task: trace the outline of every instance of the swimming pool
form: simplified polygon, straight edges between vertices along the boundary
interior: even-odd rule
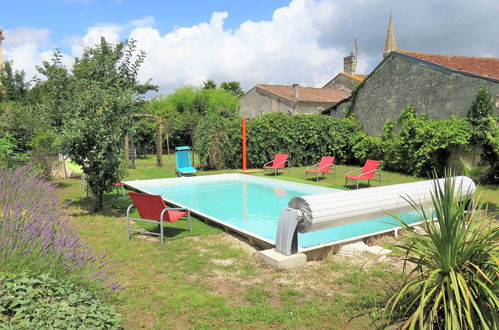
[[[294,197],[308,195],[341,192],[342,190],[285,181],[242,174],[222,174],[206,176],[127,181],[123,182],[127,186],[146,193],[162,195],[167,202],[177,206],[189,208],[192,212],[235,231],[267,243],[274,246],[279,218],[282,208],[287,206],[289,201]],[[298,234],[298,243],[301,250],[343,241],[356,237],[389,230],[399,226],[398,222],[389,216],[383,217],[302,234]],[[404,213],[403,218],[408,224],[419,221],[418,213],[412,212]]]

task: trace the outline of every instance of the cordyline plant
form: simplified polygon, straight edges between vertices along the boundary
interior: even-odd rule
[[[487,217],[480,204],[470,191],[463,194],[462,188],[450,174],[446,172],[446,179],[442,186],[435,180],[432,196],[433,208],[429,210],[410,199],[409,201],[420,214],[424,220],[424,233],[418,233],[398,218],[401,223],[409,232],[408,240],[398,246],[406,255],[405,260],[416,266],[408,275],[405,283],[398,293],[389,300],[386,310],[389,321],[402,322],[403,328],[416,329],[497,329],[499,325],[499,301],[497,296],[498,270],[498,247],[499,227],[494,226],[492,216]],[[465,195],[461,200],[459,195]]]
[[[27,272],[32,274],[49,273],[54,277],[69,278],[73,280],[80,281],[90,277],[106,284],[110,290],[115,290],[118,286],[111,282],[111,266],[104,260],[104,256],[97,257],[89,246],[81,241],[75,228],[62,215],[62,205],[57,198],[54,185],[39,179],[31,167],[23,167],[12,172],[0,171],[0,271],[15,273]]]

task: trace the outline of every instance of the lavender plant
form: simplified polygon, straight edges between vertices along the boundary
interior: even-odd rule
[[[40,179],[31,167],[22,167],[12,172],[0,171],[0,271],[15,273],[27,272],[33,274],[48,273],[57,278],[71,278],[77,281],[90,278],[105,283],[111,290],[115,290],[118,286],[112,282],[110,270],[112,266],[107,263],[104,256],[98,257],[89,246],[81,241],[76,230],[63,215],[62,211],[63,205],[57,198],[54,185]]]

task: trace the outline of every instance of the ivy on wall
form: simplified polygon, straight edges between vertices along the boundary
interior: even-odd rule
[[[322,156],[336,156],[336,163],[350,163],[363,164],[366,159],[382,159],[383,168],[419,176],[426,176],[435,171],[439,174],[444,173],[451,146],[464,146],[468,148],[484,148],[485,161],[494,163],[497,170],[497,153],[499,149],[499,138],[497,122],[489,110],[489,103],[483,95],[483,91],[477,90],[478,101],[474,101],[469,118],[441,120],[431,120],[424,114],[417,114],[411,106],[407,107],[396,122],[387,121],[381,136],[367,136],[353,115],[340,119],[322,115],[295,115],[291,116],[280,113],[269,113],[248,121],[247,128],[247,159],[249,168],[259,168],[265,163],[271,160],[276,153],[287,153],[292,166],[310,165],[319,161]],[[204,167],[211,169],[241,168],[241,120],[215,117],[206,117],[196,131],[196,150]]]

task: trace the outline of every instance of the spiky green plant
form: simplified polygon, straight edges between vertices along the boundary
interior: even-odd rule
[[[423,218],[424,233],[418,233],[398,218],[401,223],[409,232],[407,240],[396,246],[405,253],[405,260],[413,267],[400,291],[388,301],[386,308],[389,323],[399,323],[403,328],[416,329],[498,329],[499,325],[498,311],[499,305],[497,293],[498,275],[498,247],[499,227],[493,224],[492,216],[485,216],[480,205],[471,192],[465,192],[464,198],[458,198],[463,187],[457,185],[456,180],[446,173],[446,179],[442,187],[435,178],[432,196],[433,207],[430,209],[412,200],[408,200]]]
[[[474,183],[480,181],[480,177],[491,167],[489,166],[473,166],[471,162],[465,159],[460,157],[460,161],[463,171],[463,175],[467,176],[473,179]]]

